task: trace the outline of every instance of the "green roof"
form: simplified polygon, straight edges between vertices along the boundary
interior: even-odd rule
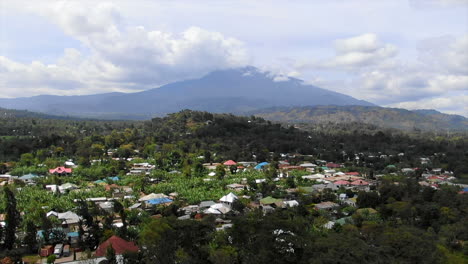
[[[282,200],[273,198],[274,197],[269,196],[267,197],[266,197],[260,200],[261,203],[264,204],[273,204],[279,202],[283,201]]]
[[[344,217],[339,219],[334,222],[341,225],[344,225],[350,222],[352,223],[353,219],[352,221],[352,217],[348,216],[349,217]]]
[[[359,208],[361,209],[357,209],[356,212],[357,214],[361,214],[367,211],[369,214],[373,214],[378,213],[375,209],[371,208]]]

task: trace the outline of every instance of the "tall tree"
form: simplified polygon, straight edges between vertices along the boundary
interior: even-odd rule
[[[31,221],[28,221],[26,224],[26,234],[24,238],[24,244],[26,244],[31,253],[32,252],[33,252],[35,248],[36,248],[38,244],[37,242],[37,238],[36,234],[37,232],[35,224]]]
[[[17,207],[16,199],[14,193],[6,185],[4,188],[4,193],[6,204],[6,214],[5,221],[6,225],[5,230],[5,237],[4,241],[6,248],[11,250],[14,245],[16,237],[16,230],[19,224],[20,220],[20,216]]]

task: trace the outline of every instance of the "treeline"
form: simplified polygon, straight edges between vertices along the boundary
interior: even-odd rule
[[[193,159],[187,156],[204,156],[204,162],[221,161],[229,159],[263,161],[273,159],[272,154],[287,153],[313,155],[316,159],[345,163],[349,166],[363,167],[376,171],[382,170],[389,164],[415,168],[421,166],[420,157],[431,158],[431,163],[424,166],[435,167],[454,172],[459,177],[468,174],[468,137],[462,134],[450,137],[432,134],[409,134],[395,130],[382,129],[374,126],[358,124],[341,125],[331,124],[296,128],[291,125],[282,126],[257,117],[240,117],[228,114],[213,114],[206,112],[185,110],[162,118],[155,118],[149,121],[122,121],[62,120],[30,118],[0,118],[0,161],[19,161],[23,153],[33,153],[41,163],[48,158],[66,157],[73,158],[82,165],[89,166],[91,160],[108,157],[108,150],[112,150],[112,156],[126,158],[132,156],[138,156],[142,158],[166,159],[174,159],[182,167],[184,160],[189,159],[186,163],[192,164]],[[381,154],[387,157],[380,158]]]

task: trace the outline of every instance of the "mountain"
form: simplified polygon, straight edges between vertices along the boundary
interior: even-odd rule
[[[27,118],[31,118],[50,119],[71,120],[81,120],[73,117],[65,116],[51,115],[23,110],[5,109],[0,107],[0,119],[8,119]]]
[[[243,67],[245,68],[221,70],[210,73],[201,78],[172,83],[153,89],[135,93],[114,93],[80,96],[52,96],[46,95],[31,97],[8,99],[0,99],[0,107],[15,109],[21,109],[57,115],[67,115],[85,117],[111,119],[147,119],[154,116],[160,116],[185,109],[201,110],[215,112],[243,113],[267,107],[282,106],[333,105],[357,105],[372,106],[373,104],[346,95],[309,85],[298,79],[292,78],[279,78],[267,72],[263,72],[253,67]]]
[[[376,125],[376,126],[409,130],[417,129],[424,130],[468,130],[468,119],[463,116],[444,114],[434,110],[409,110],[394,108],[387,108],[375,106],[308,106],[306,107],[276,107],[253,111],[249,113],[269,120],[286,122],[299,123],[350,123],[355,122]]]

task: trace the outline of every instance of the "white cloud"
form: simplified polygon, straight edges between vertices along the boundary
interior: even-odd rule
[[[403,59],[396,57],[396,47],[390,44],[381,42],[375,34],[365,34],[354,37],[335,41],[335,50],[338,55],[318,63],[304,62],[294,65],[303,73],[309,69],[326,71],[330,76],[342,76],[341,80],[334,78],[316,83],[326,88],[340,92],[381,105],[396,105],[400,102],[406,102],[400,106],[415,106],[422,102],[439,102],[431,108],[442,106],[442,102],[447,102],[447,99],[437,101],[436,98],[447,98],[454,93],[468,93],[468,35],[457,38],[449,36],[427,39],[420,42],[418,46],[419,55],[415,61],[408,58]],[[453,104],[461,109],[461,103]],[[454,100],[458,97],[449,97]],[[463,109],[458,112],[463,114]],[[448,110],[455,112],[452,108]]]
[[[3,96],[36,95],[45,91],[49,94],[83,94],[99,92],[140,90],[153,88],[165,83],[183,79],[197,77],[217,69],[242,66],[247,64],[249,60],[244,44],[235,38],[226,37],[220,33],[210,31],[197,27],[191,27],[178,34],[154,30],[149,30],[141,26],[126,26],[116,6],[108,3],[101,3],[90,9],[71,1],[62,1],[42,12],[68,34],[82,43],[87,51],[85,55],[74,49],[66,49],[62,57],[49,66],[39,62],[28,64],[16,62],[4,57],[0,58],[0,73]]]
[[[367,33],[354,37],[343,39],[339,39],[334,42],[336,56],[332,58],[326,59],[319,62],[309,64],[309,67],[320,69],[334,69],[357,70],[365,67],[374,66],[383,63],[397,55],[398,51],[397,47],[391,44],[382,43],[375,34]],[[307,64],[304,66],[308,67]]]
[[[389,107],[393,107],[411,109],[438,109],[446,113],[456,114],[466,116],[468,116],[468,95],[456,95],[452,96],[446,96],[434,98],[424,98],[426,99],[397,103],[388,105]]]

